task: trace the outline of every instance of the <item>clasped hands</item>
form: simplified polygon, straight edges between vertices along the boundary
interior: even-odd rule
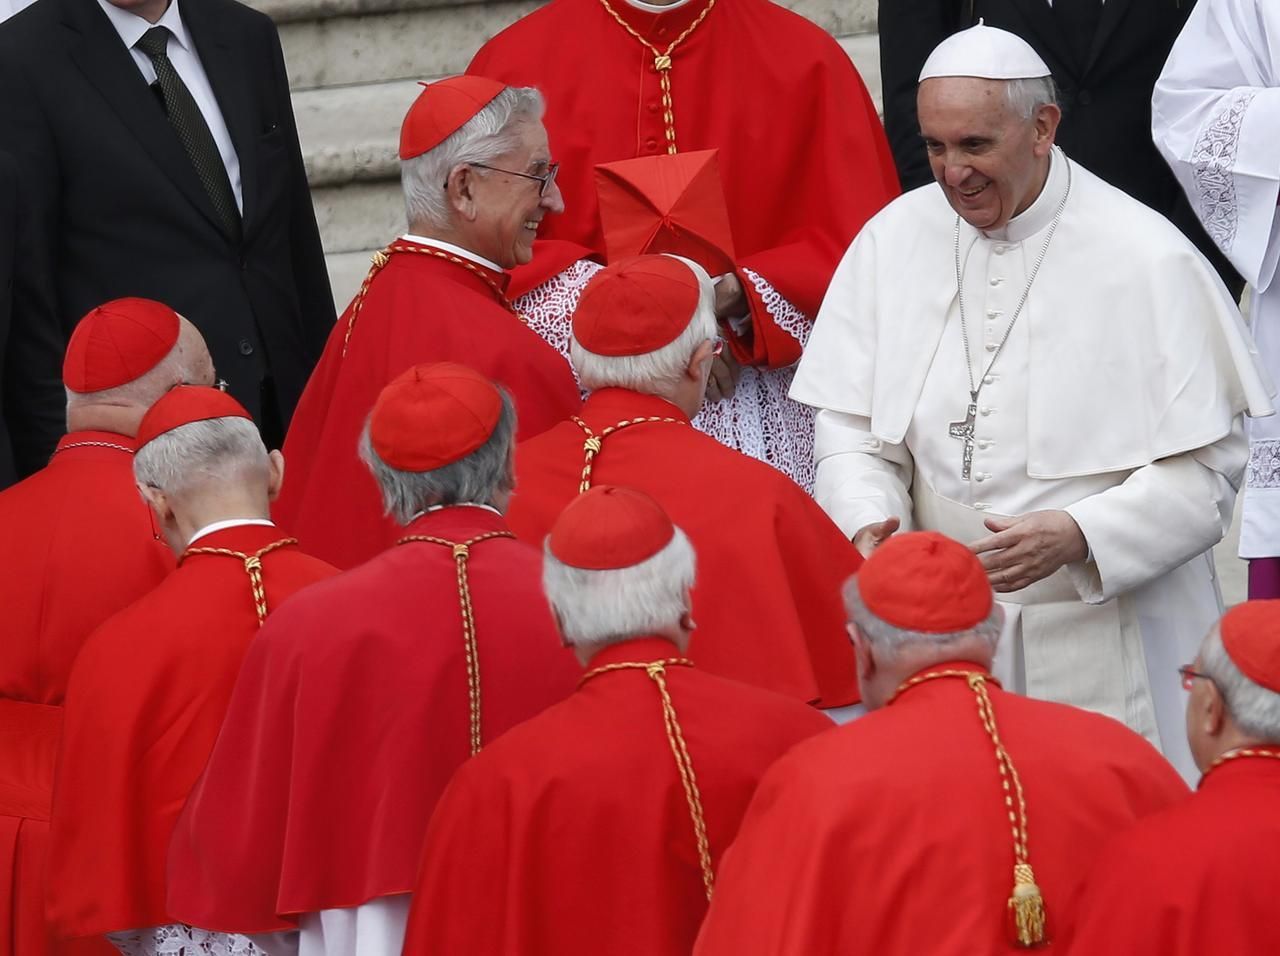
[[[1085,560],[1089,552],[1084,534],[1070,514],[1061,510],[1041,510],[1014,517],[991,517],[983,523],[993,533],[967,545],[979,558],[986,570],[989,582],[996,592],[1007,593],[1019,590],[1047,577],[1068,563]],[[890,517],[884,521],[864,526],[852,539],[855,546],[864,557],[869,557],[872,552],[900,528],[900,518]]]
[[[723,352],[713,359],[706,395],[710,401],[719,401],[733,396],[743,368],[729,349],[725,348]],[[739,318],[749,310],[744,290],[736,274],[730,272],[718,277],[715,287],[715,311],[718,322],[724,323],[733,318]]]

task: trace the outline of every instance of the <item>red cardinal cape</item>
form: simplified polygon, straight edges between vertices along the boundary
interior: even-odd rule
[[[592,483],[630,486],[653,496],[690,538],[697,553],[698,573],[694,594],[695,631],[689,654],[704,670],[829,707],[850,704],[858,699],[853,652],[846,632],[840,587],[862,562],[858,553],[814,501],[783,474],[694,430],[680,409],[660,398],[611,387],[591,394],[579,415],[596,436],[622,421],[647,418],[670,419],[625,427],[605,437],[593,464]],[[510,526],[524,539],[540,545],[560,511],[578,492],[584,464],[585,431],[570,420],[517,448],[517,487],[509,511]]]
[[[159,587],[103,624],[87,641],[72,671],[51,819],[48,913],[59,936],[77,937],[174,923],[165,905],[166,856],[173,827],[189,791],[208,759],[247,646],[260,630],[252,586],[242,558],[191,553]],[[272,612],[296,591],[335,572],[331,567],[286,545],[260,558],[267,606]],[[224,529],[198,539],[191,547],[228,549],[250,555],[287,536],[278,527],[247,525]]]
[[[804,314],[814,317],[836,265],[860,227],[899,192],[892,159],[876,109],[848,55],[819,27],[770,0],[720,0],[672,53],[671,81],[677,146],[683,152],[717,148],[739,267],[759,274]],[[497,35],[479,51],[467,71],[519,86],[537,86],[548,100],[546,123],[553,152],[562,165],[559,181],[567,211],[544,222],[539,235],[550,240],[568,240],[602,255],[606,250],[593,182],[596,164],[666,152],[666,128],[659,77],[653,54],[619,24],[599,0],[553,0]],[[695,0],[664,12],[650,12],[613,0],[611,7],[633,29],[663,52],[696,22],[707,6],[707,0]],[[770,321],[763,302],[749,278],[742,278],[756,328],[749,360],[780,368],[799,359],[800,341]],[[514,273],[514,296],[570,264],[559,245],[536,245],[534,262]]]
[[[1026,953],[1012,942],[1007,924],[1014,855],[1009,813],[992,741],[980,720],[975,695],[962,678],[929,680],[901,692],[891,704],[792,751],[764,777],[723,868],[694,956],[897,954],[963,956]],[[1147,742],[1112,719],[1073,708],[1012,695],[987,682],[998,730],[1025,788],[1029,857],[1047,912],[1051,943],[1076,918],[1072,903],[1102,842],[1138,819],[1182,800],[1187,790],[1174,770]],[[957,661],[935,669],[986,673],[976,665]]]
[[[1280,927],[1274,917],[1280,882],[1280,761],[1271,756],[1233,760],[1210,771],[1194,795],[1173,808],[1143,821],[1108,845],[1092,870],[1079,905],[1080,920],[1069,940],[1069,952],[1078,956],[1114,953],[1126,956],[1201,956],[1205,954],[1257,954],[1280,952]]]
[[[104,941],[87,941],[77,948],[50,947],[44,912],[44,868],[53,777],[62,724],[62,707],[72,663],[83,642],[97,626],[156,586],[173,567],[173,555],[155,533],[150,510],[137,494],[132,473],[133,438],[109,432],[79,431],[63,437],[48,467],[0,494],[0,526],[9,545],[0,577],[0,606],[6,619],[0,646],[0,956],[41,956],[46,953],[115,953]]]
[[[283,449],[291,473],[272,512],[281,524],[292,529],[306,550],[342,568],[352,567],[388,547],[400,534],[394,522],[384,516],[380,492],[357,452],[360,433],[381,389],[404,370],[422,362],[455,361],[469,366],[509,390],[517,410],[520,436],[535,436],[577,408],[581,398],[568,363],[501,303],[499,290],[506,284],[506,276],[477,267],[478,272],[433,255],[398,251],[371,280],[354,325],[350,306],[334,329],[295,412]],[[400,239],[393,246],[410,249],[431,248]]]
[[[401,545],[313,590],[270,620],[248,656],[219,741],[175,833],[170,862],[170,908],[184,921],[203,928],[248,933],[282,930],[296,914],[356,906],[377,897],[411,892],[428,817],[451,775],[469,756],[468,675],[455,559],[449,548],[426,541]],[[582,669],[562,645],[541,589],[541,555],[521,542],[499,537],[473,544],[466,563],[478,646],[482,736],[484,743],[570,693]],[[459,543],[506,529],[502,517],[486,509],[463,505],[429,513],[405,529],[405,535],[428,535]]]
[[[675,956],[688,954],[708,903],[690,809],[665,728],[660,691],[643,669],[624,669],[592,676],[573,696],[511,732],[460,770],[441,800],[429,830],[404,951],[407,956],[450,953],[477,956]],[[713,869],[733,837],[756,784],[766,768],[797,742],[833,727],[826,717],[796,701],[677,665],[667,665],[664,676],[696,777]],[[587,669],[680,658],[676,646],[663,639],[645,638],[612,645],[594,657]]]

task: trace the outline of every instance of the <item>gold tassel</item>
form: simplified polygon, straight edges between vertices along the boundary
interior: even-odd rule
[[[1012,915],[1017,944],[1024,947],[1038,946],[1045,941],[1045,910],[1044,903],[1039,887],[1035,884],[1033,870],[1029,864],[1021,863],[1014,866],[1015,885],[1008,905]]]

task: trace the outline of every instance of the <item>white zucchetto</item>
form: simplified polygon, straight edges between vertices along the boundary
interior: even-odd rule
[[[958,76],[995,80],[1029,79],[1050,76],[1051,70],[1027,42],[1011,32],[986,26],[981,19],[977,25],[954,34],[939,44],[929,56],[919,76],[919,82],[930,78]]]

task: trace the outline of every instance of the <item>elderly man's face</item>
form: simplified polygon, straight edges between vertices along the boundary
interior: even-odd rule
[[[563,212],[564,206],[558,186],[553,182],[540,194],[540,182],[494,170],[489,170],[472,180],[477,214],[472,227],[476,252],[506,268],[530,262],[533,252],[533,244],[539,225],[546,214]],[[486,165],[539,177],[547,173],[551,160],[546,130],[540,122],[520,122],[516,129],[519,145],[516,149],[492,160]]]
[[[951,206],[969,224],[980,230],[1000,229],[1035,200],[1043,186],[1047,160],[1060,114],[1057,107],[1045,106],[1030,120],[1022,118],[1009,106],[1005,82],[965,77],[942,77],[925,80],[918,88],[918,119],[935,180],[941,185]]]

